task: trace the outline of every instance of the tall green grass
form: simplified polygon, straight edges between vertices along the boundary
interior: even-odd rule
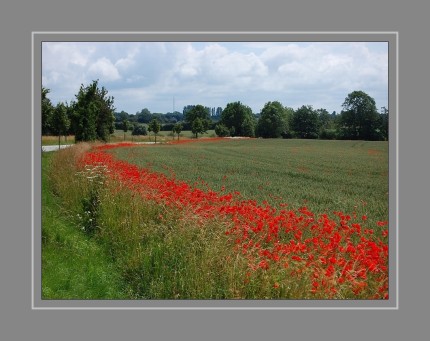
[[[42,155],[42,275],[42,299],[124,299],[130,297],[127,293],[126,286],[116,266],[103,247],[82,232],[70,218],[71,211],[63,204],[63,200],[52,193],[52,184],[49,178],[48,174],[52,172],[52,161],[55,157],[53,152],[44,153]]]

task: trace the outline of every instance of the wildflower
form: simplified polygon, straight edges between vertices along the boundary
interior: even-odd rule
[[[333,265],[328,265],[330,266],[326,269],[325,276],[327,277],[331,277],[334,273],[334,269]]]
[[[253,271],[259,268],[265,270],[270,269],[289,268],[289,261],[307,261],[303,268],[292,267],[291,274],[295,276],[309,276],[312,282],[312,290],[325,293],[330,297],[341,290],[348,288],[358,295],[367,284],[363,284],[365,279],[375,279],[379,284],[387,280],[387,268],[388,246],[386,240],[377,238],[388,236],[388,229],[375,236],[372,229],[364,229],[350,217],[356,218],[356,206],[352,215],[341,212],[333,212],[337,219],[331,219],[327,213],[317,217],[306,206],[294,211],[285,209],[287,204],[281,203],[278,211],[266,201],[260,205],[254,200],[242,200],[240,192],[222,193],[227,189],[223,185],[220,192],[213,191],[204,183],[207,189],[202,190],[175,178],[173,171],[168,176],[118,160],[104,151],[115,147],[106,146],[86,153],[82,162],[84,171],[83,175],[100,182],[113,179],[133,192],[136,197],[141,197],[145,200],[152,200],[169,209],[174,208],[187,212],[202,224],[207,220],[216,217],[224,218],[231,223],[231,227],[224,232],[229,242],[233,244],[235,252],[242,252],[244,257],[248,257],[248,269]],[[381,297],[386,294],[387,288],[383,287],[378,295]],[[377,221],[378,226],[386,226],[389,221]],[[364,223],[369,218],[364,215],[360,218]],[[280,283],[274,282],[273,287],[278,288]],[[160,213],[159,220],[167,219]],[[89,211],[84,214],[93,219]],[[363,281],[357,284],[357,279]],[[226,175],[223,180],[228,180]]]
[[[263,270],[267,270],[269,268],[269,264],[268,263],[266,260],[262,260],[258,265],[258,267],[262,268]]]

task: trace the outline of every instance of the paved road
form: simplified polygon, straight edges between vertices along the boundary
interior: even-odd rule
[[[50,146],[42,146],[42,151],[55,151],[59,149],[59,146],[57,145],[52,145]],[[61,149],[62,149],[66,148],[73,145],[71,144],[67,145],[61,145]]]
[[[46,152],[53,151],[57,151],[59,149],[58,146],[59,145],[52,145],[48,146],[42,146],[42,151],[48,151]],[[133,142],[131,143],[138,144],[153,144],[156,142]],[[63,149],[67,147],[71,146],[74,144],[69,144],[67,145],[61,145],[61,149]],[[129,142],[131,141],[127,141],[125,142]]]

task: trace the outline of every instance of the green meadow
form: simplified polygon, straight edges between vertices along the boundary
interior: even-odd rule
[[[349,236],[343,237],[344,252],[332,253],[330,236],[305,230],[302,237],[296,234],[304,221],[296,217],[297,227],[293,232],[282,232],[281,244],[288,248],[294,240],[320,240],[316,247],[309,246],[306,254],[295,251],[279,255],[280,262],[271,256],[275,246],[268,241],[257,247],[262,234],[249,235],[245,242],[225,233],[232,226],[225,215],[205,220],[138,196],[133,190],[103,174],[95,180],[90,166],[85,173],[77,161],[96,146],[84,143],[56,152],[42,153],[42,298],[49,299],[296,299],[328,298],[345,299],[383,297],[387,291],[387,270],[370,271],[367,266],[385,266],[382,251],[372,253],[372,263],[359,263],[359,253],[351,253],[346,247]],[[388,221],[388,142],[257,139],[194,139],[184,143],[147,144],[116,148],[106,151],[114,154],[116,158],[188,183],[194,187],[224,193],[239,192],[242,200],[252,199],[264,205],[297,212],[304,206],[317,217],[324,213],[333,218],[333,213],[341,211],[346,215],[357,216],[352,220],[363,224],[363,236],[381,250],[380,237],[386,227],[378,226],[377,221]],[[352,231],[351,240],[358,249],[367,245]],[[374,229],[374,235],[368,235],[367,228]],[[312,268],[304,265],[312,259]],[[352,267],[345,273],[346,265]]]
[[[224,139],[217,141],[208,141],[202,140],[197,143],[179,144],[162,144],[155,146],[149,146],[113,149],[112,153],[119,158],[149,169],[169,175],[174,174],[176,178],[205,189],[208,186],[215,191],[240,192],[244,199],[255,199],[261,202],[265,201],[276,207],[281,203],[288,204],[291,209],[306,206],[313,212],[317,214],[326,212],[341,211],[348,213],[355,211],[361,215],[366,215],[371,221],[388,220],[388,142],[380,141],[345,141],[265,139]]]

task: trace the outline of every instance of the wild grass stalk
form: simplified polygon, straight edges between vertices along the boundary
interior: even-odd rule
[[[81,231],[69,216],[70,210],[63,205],[62,198],[52,193],[52,183],[47,176],[58,154],[50,153],[42,153],[42,238],[41,242],[42,248],[42,270],[41,274],[42,280],[42,299],[125,299],[130,298],[127,292],[127,285],[121,277],[115,263],[111,261],[105,249],[94,240]],[[62,193],[67,194],[67,190]]]

